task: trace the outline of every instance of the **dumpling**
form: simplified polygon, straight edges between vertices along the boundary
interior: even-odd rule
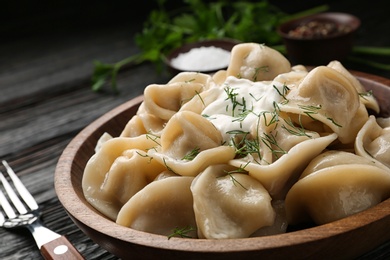
[[[149,156],[155,159],[178,175],[189,176],[195,176],[209,165],[215,164],[224,163],[234,158],[235,154],[234,148],[229,146],[223,146],[223,140],[220,132],[216,129],[212,123],[200,115],[189,111],[182,111],[175,114],[167,124],[161,135],[161,147],[154,149],[148,151]]]
[[[259,181],[268,191],[273,198],[274,199],[284,199],[287,192],[292,185],[299,177],[305,167],[313,158],[319,154],[338,137],[335,133],[321,137],[305,140],[292,147],[289,151],[274,162],[270,164],[262,165],[254,161],[248,160],[248,158],[234,159],[228,162],[229,164],[239,168],[244,168],[249,174],[251,176]]]
[[[103,133],[101,137],[99,139],[95,147],[95,153],[99,151],[104,143],[109,140],[113,138],[109,133],[105,132],[106,133]]]
[[[130,191],[131,187],[117,187],[113,190],[107,189],[103,189],[107,176],[111,171],[115,172],[114,178],[110,181],[122,183],[127,178],[127,172],[131,175],[139,174],[141,178],[145,178],[144,174],[150,176],[159,174],[163,169],[155,162],[150,162],[150,159],[145,156],[134,156],[133,152],[125,154],[127,150],[135,149],[144,152],[152,148],[156,145],[155,141],[144,135],[138,137],[130,138],[119,137],[113,138],[103,143],[100,148],[88,161],[83,173],[82,186],[84,195],[89,203],[101,212],[111,219],[115,219],[118,212],[123,203],[123,198],[127,196],[125,190]],[[133,164],[131,172],[123,166],[128,164]],[[148,173],[144,171],[152,166],[152,172]],[[138,189],[143,185],[138,183],[135,189]],[[146,178],[150,180],[154,176]],[[115,161],[119,158],[119,161]]]
[[[312,221],[318,225],[328,223],[351,215],[367,209],[379,203],[390,196],[390,171],[376,166],[375,162],[349,152],[337,151],[328,151],[315,158],[304,171],[299,181],[294,184],[287,194],[285,202],[287,217],[289,224],[293,225]]]
[[[160,180],[171,177],[178,177],[181,175],[178,175],[172,172],[173,171],[166,170],[160,173],[160,174],[156,176],[155,181]]]
[[[255,161],[262,165],[267,165],[271,164],[286,154],[295,146],[302,142],[320,137],[319,133],[307,130],[293,124],[290,118],[284,118],[280,115],[277,116],[277,120],[273,118],[276,114],[264,113],[259,119],[259,120],[252,125],[251,134],[256,141],[255,143],[258,144],[258,154],[251,154],[254,158],[248,161]]]
[[[250,237],[254,237],[267,236],[286,233],[288,227],[288,223],[285,210],[285,205],[284,200],[278,200],[274,201],[274,199],[271,204],[275,212],[275,219],[273,225],[263,227],[257,230],[256,232],[252,233]]]
[[[215,73],[214,73],[212,77],[214,82],[217,84],[215,85],[222,85],[226,79],[227,77],[227,71],[225,70],[220,70]]]
[[[191,187],[194,203],[194,211],[198,228],[198,235],[200,238],[217,239],[240,238],[248,237],[253,233],[262,227],[273,225],[275,218],[275,213],[271,203],[271,198],[266,190],[258,181],[246,174],[241,173],[237,168],[226,165],[214,165],[209,167],[195,178]]]
[[[148,155],[158,162],[163,163],[168,170],[175,174],[183,176],[191,176],[195,177],[208,166],[216,164],[225,163],[234,158],[235,154],[234,148],[230,146],[221,146],[202,151],[197,154],[196,149],[194,154],[189,153],[189,157],[193,157],[196,153],[196,155],[193,159],[187,160],[186,158],[180,159],[175,159],[171,157],[165,155],[154,150],[149,150]]]
[[[204,88],[204,89],[208,89],[214,85],[213,78],[208,74],[196,72],[181,72],[176,75],[171,79],[168,82],[168,84],[175,83],[195,83],[200,84],[205,87]]]
[[[201,151],[220,146],[223,142],[221,134],[214,126],[214,125],[200,115],[189,111],[183,111],[178,113],[169,121],[161,135],[161,152],[176,159],[180,159],[196,148]]]
[[[147,112],[144,107],[144,103],[141,103],[136,115],[133,116],[128,122],[122,131],[119,137],[135,137],[140,135],[149,134],[157,135],[159,136],[167,121]]]
[[[277,75],[274,79],[274,81],[282,83],[286,85],[290,89],[298,86],[299,84],[308,73],[308,71],[304,66],[300,65],[296,65],[291,68],[291,71]]]
[[[297,88],[293,88],[286,96],[288,101],[280,105],[280,110],[283,112],[301,115],[300,117],[306,117],[314,121],[318,121],[324,124],[324,131],[327,128],[338,134],[338,138],[341,143],[346,144],[353,143],[358,132],[368,118],[368,113],[365,107],[360,101],[358,93],[356,89],[346,77],[339,72],[329,67],[323,66],[319,66],[310,71],[306,77],[302,81]]]
[[[210,76],[193,72],[182,72],[166,84],[152,84],[146,87],[144,91],[144,108],[146,112],[155,116],[163,120],[169,120],[181,107],[184,104],[194,97],[208,88],[211,79]]]
[[[331,61],[327,66],[338,71],[346,77],[356,89],[359,94],[360,99],[363,104],[368,108],[377,113],[381,112],[380,111],[380,108],[378,103],[374,96],[369,92],[365,89],[358,79],[351,74],[339,61]]]
[[[144,151],[135,149],[131,149],[123,152],[123,154],[116,159],[111,166],[105,177],[105,179],[100,188],[101,196],[114,207],[119,210],[131,197],[155,179],[159,174],[165,170],[165,166],[148,157]]]
[[[192,237],[196,237],[196,224],[193,206],[193,200],[190,188],[193,178],[191,177],[168,177],[151,183],[136,194],[123,206],[118,215],[116,222],[117,224],[141,231],[168,236],[172,234],[176,228],[189,228],[194,231],[185,234]]]
[[[190,111],[199,114],[201,114],[205,107],[209,105],[215,101],[223,92],[223,88],[215,87],[207,90],[195,96],[181,107],[180,111]]]
[[[254,81],[266,81],[273,80],[277,75],[291,71],[291,64],[281,53],[273,49],[262,44],[254,43],[242,43],[234,46],[231,52],[231,60],[226,73],[227,76],[232,76],[247,79]]]
[[[369,120],[366,123],[359,132],[356,138],[355,145],[355,150],[357,154],[370,160],[376,160],[388,167],[390,167],[390,127],[383,128],[379,125],[374,116],[370,116]]]

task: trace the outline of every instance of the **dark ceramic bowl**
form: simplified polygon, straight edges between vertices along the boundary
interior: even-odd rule
[[[201,69],[197,68],[191,68],[191,60],[188,60],[188,63],[185,65],[189,65],[189,68],[180,68],[179,66],[175,66],[174,61],[179,55],[187,53],[192,50],[197,48],[206,47],[214,47],[222,49],[226,51],[230,52],[234,46],[241,42],[234,39],[216,39],[214,40],[208,40],[195,42],[186,44],[174,50],[166,56],[165,61],[168,68],[168,71],[174,75],[181,72],[188,71],[192,71],[204,73],[213,73],[219,70],[226,69],[229,63],[222,63],[221,66],[212,66],[215,68],[211,68],[207,66]],[[212,59],[214,57],[208,57]],[[204,61],[207,63],[207,60]]]
[[[288,21],[280,25],[277,31],[283,39],[289,58],[293,64],[316,65],[325,65],[333,60],[343,61],[349,54],[353,46],[354,36],[360,25],[360,20],[356,17],[350,14],[333,12],[326,12]],[[296,31],[298,27],[305,26],[312,22],[319,24],[331,24],[336,26],[332,28],[348,28],[345,30],[335,31],[335,33],[331,33],[313,38],[313,34],[301,34],[300,37],[291,33],[292,31]]]

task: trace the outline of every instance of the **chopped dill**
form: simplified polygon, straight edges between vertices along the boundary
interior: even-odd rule
[[[234,92],[235,89],[234,88],[226,87],[224,88],[226,95],[227,93],[227,98],[224,100],[230,100],[230,101],[232,104],[232,115],[234,118],[235,110],[238,106],[243,106],[242,111],[245,111],[246,109],[246,101],[244,97],[242,97],[241,104],[237,99],[238,93]],[[229,105],[226,106],[226,111],[230,110],[229,109]]]
[[[166,161],[164,157],[163,160],[164,164],[167,169],[168,170],[175,174],[177,174],[172,168],[168,166]]]
[[[156,140],[160,139],[160,137],[156,135],[149,133],[146,134],[146,139],[149,139],[153,141],[159,146],[161,146],[161,144]]]
[[[282,154],[287,154],[287,151],[280,147],[276,139],[276,136],[272,134],[269,134],[263,133],[263,135],[261,138],[262,142],[268,147],[273,155],[275,155],[276,158],[279,158],[279,155]],[[278,149],[275,149],[276,148]]]
[[[233,175],[233,174],[238,173],[242,174],[246,174],[249,172],[245,170],[245,167],[250,163],[248,162],[243,166],[241,166],[241,167],[231,171],[224,171],[230,178],[234,186],[236,186],[238,185],[244,189],[247,190],[247,188],[236,179]]]
[[[182,160],[191,161],[200,153],[200,148],[195,148],[192,150],[183,157]]]
[[[148,155],[149,154],[144,153],[146,154],[142,154],[138,151],[135,152],[140,156],[145,158],[149,158],[148,164],[149,163],[153,160],[153,157]]]
[[[287,127],[284,125],[282,125],[282,128],[286,130],[288,132],[293,135],[300,136],[305,136],[311,138],[313,137],[306,133],[305,129],[302,124],[301,121],[301,116],[300,114],[299,119],[300,126],[296,126],[292,121],[291,118],[285,119],[284,120],[289,127]]]
[[[305,114],[313,120],[317,120],[311,115],[318,114],[318,111],[323,107],[320,105],[315,106],[313,105],[298,105],[303,111],[304,115]]]
[[[196,78],[191,78],[193,79],[186,80],[185,83],[190,83],[196,80],[194,79]]]
[[[168,235],[168,240],[172,238],[173,237],[187,238],[191,238],[193,237],[188,234],[191,232],[196,231],[196,228],[195,228],[191,226],[187,226],[182,228],[177,227],[173,230],[172,234]]]
[[[205,106],[206,106],[204,101],[202,97],[198,91],[196,91],[196,95],[198,96],[201,101],[204,107]]]
[[[248,138],[249,132],[245,132],[240,130],[233,130],[227,132],[228,134],[243,135],[243,138],[238,142],[236,142],[235,138],[232,138],[231,141],[232,146],[235,148],[235,154],[236,154],[238,158],[242,158],[246,156],[252,154],[256,154],[260,159],[261,157],[259,142],[257,139],[250,139]]]
[[[373,96],[373,94],[372,90],[366,92],[360,93],[357,94],[364,99],[367,99],[365,98]]]
[[[335,125],[339,127],[341,127],[343,126],[335,122],[335,120],[333,118],[327,117],[328,121],[329,120]]]
[[[264,66],[260,67],[254,68],[255,72],[254,70],[254,74],[252,80],[253,81],[257,81],[258,76],[260,72],[269,72],[269,66]]]
[[[262,96],[258,98],[257,98],[251,93],[248,94],[254,99],[254,100],[258,102],[259,101],[264,97]]]
[[[290,89],[289,87],[288,89],[288,86],[284,84],[282,87],[282,91],[280,91],[274,84],[273,87],[284,100],[289,100],[286,97],[287,94]]]

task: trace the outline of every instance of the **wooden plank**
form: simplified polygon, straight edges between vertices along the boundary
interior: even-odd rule
[[[104,93],[95,93],[90,88],[90,81],[93,59],[99,58],[103,61],[116,61],[137,51],[130,35],[126,29],[120,31],[98,34],[92,33],[64,43],[56,42],[56,47],[46,51],[40,45],[40,40],[29,45],[27,41],[20,45],[1,49],[0,57],[4,57],[9,61],[7,65],[0,63],[0,158],[7,159],[43,209],[43,220],[48,227],[59,233],[66,235],[69,239],[87,259],[117,259],[115,257],[97,245],[82,233],[78,227],[73,223],[57,199],[54,188],[54,171],[59,157],[66,145],[81,129],[100,116],[122,103],[142,93],[145,86],[151,83],[165,83],[168,77],[163,75],[156,74],[153,65],[146,64],[122,71],[118,79],[120,95],[114,95],[108,91]],[[0,259],[41,259],[41,255],[36,247],[30,234],[25,230],[10,231],[0,228]],[[12,57],[13,50],[23,49],[25,45],[32,47]],[[6,52],[10,53],[2,56]]]

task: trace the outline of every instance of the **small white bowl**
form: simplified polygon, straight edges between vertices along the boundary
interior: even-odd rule
[[[232,48],[237,44],[241,42],[233,39],[216,39],[214,40],[208,40],[190,43],[184,45],[174,50],[169,54],[165,57],[165,62],[170,72],[174,75],[181,72],[188,71],[194,71],[204,73],[213,73],[219,70],[225,69],[229,66],[230,56],[226,63],[226,54],[231,52]],[[175,64],[175,59],[182,58],[187,58],[185,57],[178,57],[181,55],[190,55],[190,51],[198,51],[193,54],[200,54],[192,60],[190,58],[184,62],[186,62],[185,67],[180,67]],[[200,62],[199,64],[200,59],[204,59],[204,68]],[[201,54],[201,47],[204,51],[204,55]],[[219,53],[223,52],[225,53],[222,57]],[[217,61],[218,58],[221,58],[221,61]],[[216,52],[213,55],[212,51]],[[214,63],[216,64],[209,64]]]

